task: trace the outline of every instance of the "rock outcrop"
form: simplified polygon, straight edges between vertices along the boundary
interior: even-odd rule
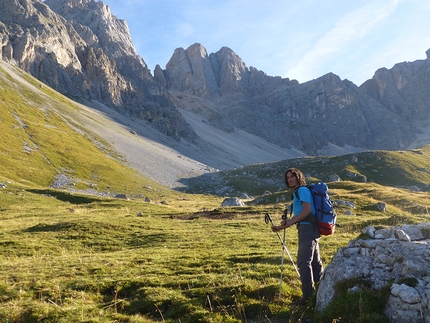
[[[326,269],[318,289],[317,295],[316,310],[320,311],[326,308],[335,296],[334,286],[338,283],[350,279],[360,279],[369,282],[372,288],[378,290],[387,285],[391,285],[391,293],[385,309],[385,313],[391,322],[430,322],[430,223],[425,223],[418,225],[404,225],[400,227],[388,228],[376,230],[372,227],[366,227],[364,232],[370,238],[351,241],[347,247],[340,249]],[[409,285],[403,282],[407,278],[415,283]]]
[[[245,205],[241,199],[235,197],[232,197],[224,199],[221,205],[221,207],[232,207],[241,206],[245,206]]]

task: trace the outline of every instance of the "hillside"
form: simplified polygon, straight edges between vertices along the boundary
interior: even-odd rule
[[[128,194],[140,192],[146,196],[151,196],[155,193],[143,187],[151,187],[164,190],[163,186],[159,185],[137,171],[125,166],[126,156],[115,150],[112,144],[113,138],[117,143],[128,141],[125,139],[136,137],[127,130],[99,112],[74,102],[49,88],[17,68],[0,61],[1,103],[1,135],[0,146],[3,155],[1,177],[3,181],[15,181],[31,186],[50,187],[60,175],[68,179],[61,188],[85,191],[93,193],[113,195],[119,193]]]
[[[321,181],[331,182],[350,181],[360,183],[375,183],[382,186],[402,188],[420,192],[430,192],[430,144],[417,149],[398,151],[373,151],[352,153],[339,156],[307,157],[293,158],[272,163],[245,166],[232,170],[219,172],[182,180],[186,187],[188,192],[233,196],[241,196],[245,194],[260,196],[266,191],[277,192],[286,190],[283,180],[284,172],[291,167],[301,168],[309,183]]]
[[[96,181],[91,180],[92,174],[77,170],[83,163],[84,157],[90,157],[88,169],[99,169],[101,165],[93,164],[98,160],[102,159],[109,163],[115,162],[112,158],[134,169],[147,178],[169,188],[181,186],[180,179],[199,175],[219,169],[227,169],[250,163],[279,160],[297,154],[297,152],[288,153],[275,146],[244,132],[216,137],[216,129],[199,129],[203,134],[213,133],[207,139],[207,143],[199,146],[184,141],[178,142],[159,133],[142,120],[127,117],[99,103],[87,102],[92,108],[75,102],[61,95],[17,68],[0,60],[2,89],[2,123],[3,133],[1,146],[3,152],[9,152],[9,158],[2,158],[3,176],[9,179],[22,179],[38,185],[49,186],[59,174],[75,173],[83,181],[88,181],[87,185],[105,182],[97,188],[105,191],[109,185],[115,187],[115,181],[108,178],[100,178]],[[35,164],[49,172],[49,181],[39,176]],[[63,142],[62,133],[67,133],[67,139],[76,142]],[[37,130],[43,131],[43,135],[37,136],[32,132]],[[48,137],[53,142],[50,146],[44,142]],[[46,157],[52,154],[60,154],[64,156]],[[219,141],[211,146],[210,140]],[[56,119],[54,124],[49,115]],[[247,142],[254,142],[253,147]]]

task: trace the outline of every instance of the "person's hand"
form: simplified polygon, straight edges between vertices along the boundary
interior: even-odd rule
[[[273,226],[271,227],[272,231],[273,232],[277,232],[281,230],[282,229],[281,226]]]

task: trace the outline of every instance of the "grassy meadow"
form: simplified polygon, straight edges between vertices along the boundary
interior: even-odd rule
[[[6,185],[0,191],[0,323],[45,322],[49,323],[76,322],[182,322],[386,322],[382,315],[384,295],[360,294],[359,299],[347,294],[347,286],[340,287],[336,305],[323,313],[313,313],[312,304],[305,308],[293,308],[289,304],[301,294],[298,276],[287,256],[281,269],[281,244],[264,219],[265,213],[270,213],[275,222],[279,222],[289,193],[282,190],[282,172],[289,166],[296,166],[305,171],[311,181],[322,179],[326,181],[327,175],[338,173],[343,176],[345,170],[367,176],[368,182],[349,180],[329,183],[333,199],[347,200],[355,204],[355,209],[338,208],[338,221],[341,225],[333,237],[322,237],[320,245],[324,263],[328,264],[339,248],[361,235],[362,230],[366,225],[383,226],[429,221],[428,209],[430,202],[428,190],[429,148],[403,152],[379,152],[358,154],[358,162],[345,164],[345,157],[296,159],[268,165],[257,165],[222,173],[222,185],[230,187],[232,197],[237,192],[247,192],[253,195],[245,207],[220,208],[224,196],[213,195],[208,187],[196,187],[194,192],[182,192],[169,190],[124,166],[122,156],[117,155],[102,138],[98,138],[79,121],[79,109],[67,99],[23,73],[17,72],[23,81],[19,83],[0,67],[0,182]],[[73,185],[61,191],[50,187],[58,174],[65,174],[73,180]],[[295,228],[286,231],[286,244],[295,262],[297,245]],[[126,194],[131,199],[121,199],[87,194],[89,189],[98,192],[116,192]],[[379,201],[387,203],[387,212],[376,211],[374,204]],[[254,205],[251,201],[262,197],[264,202]],[[401,186],[417,186],[420,190],[414,191]],[[282,291],[280,295],[280,275],[282,271]],[[264,195],[264,190],[271,190],[274,194]],[[343,215],[347,210],[353,212],[351,216]]]
[[[381,315],[381,308],[360,308],[358,303],[339,306],[340,312],[330,310],[329,314],[314,313],[311,308],[291,308],[288,304],[300,295],[300,282],[287,255],[284,262],[282,292],[280,296],[281,248],[279,240],[264,221],[266,211],[278,222],[284,205],[272,204],[257,207],[219,208],[221,199],[216,197],[180,194],[165,195],[164,203],[147,203],[139,199],[126,200],[71,194],[55,190],[26,188],[10,182],[7,188],[0,190],[0,260],[2,264],[0,268],[0,322],[292,322],[298,322],[303,316],[318,322],[330,322],[338,318],[340,322],[369,322],[368,316]],[[328,264],[338,249],[360,235],[362,228],[367,225],[383,226],[428,221],[428,214],[412,214],[390,204],[386,213],[364,210],[354,217],[339,215],[340,226],[333,237],[321,237],[321,249],[324,263]],[[333,189],[354,202],[361,198],[365,189],[371,191],[375,186],[368,184],[344,183]],[[295,262],[297,245],[295,229],[287,229],[287,247]],[[378,188],[381,196],[392,196],[393,189]],[[416,192],[412,197],[418,201],[424,197]],[[342,313],[346,305],[351,318]]]

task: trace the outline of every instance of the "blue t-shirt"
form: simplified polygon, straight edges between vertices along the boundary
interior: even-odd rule
[[[312,195],[310,191],[307,187],[303,186],[300,186],[297,190],[299,198],[298,200],[294,191],[293,197],[294,195],[293,204],[293,210],[294,216],[296,216],[303,210],[303,206],[301,202],[306,202],[311,204],[311,210],[312,214],[316,213]],[[309,224],[309,222],[303,221],[299,223],[305,224]]]

